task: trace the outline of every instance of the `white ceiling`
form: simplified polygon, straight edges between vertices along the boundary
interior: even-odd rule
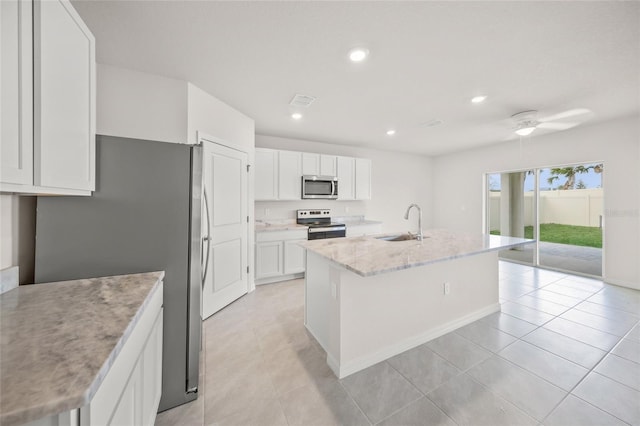
[[[433,155],[504,141],[511,133],[510,115],[533,108],[543,116],[575,108],[589,108],[593,113],[588,124],[640,113],[640,2],[524,1],[468,2],[330,1],[234,2],[202,1],[109,1],[83,0],[72,3],[96,36],[98,62],[189,81],[256,120],[256,133]],[[296,93],[317,96],[315,104],[303,111],[303,120],[295,121],[290,118],[293,109],[287,104]],[[346,58],[350,47],[364,45],[372,52],[365,63],[353,64]],[[470,104],[470,97],[482,93],[490,96],[483,104]],[[436,127],[425,127],[420,124],[437,118],[444,123]],[[392,138],[384,133],[391,127],[398,131]],[[545,131],[537,129],[533,137]]]

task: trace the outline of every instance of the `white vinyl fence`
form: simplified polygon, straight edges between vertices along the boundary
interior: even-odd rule
[[[593,189],[557,190],[540,192],[540,223],[552,223],[596,227],[601,226],[601,218],[603,214],[603,188]],[[500,192],[490,192],[489,201],[490,230],[500,230]],[[534,192],[525,192],[525,226],[533,225],[533,204]]]

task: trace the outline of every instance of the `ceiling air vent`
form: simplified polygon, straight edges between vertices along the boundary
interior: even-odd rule
[[[437,119],[433,119],[428,121],[420,123],[420,126],[423,127],[434,127],[442,124],[444,122],[441,120]]]
[[[290,102],[290,105],[296,107],[301,107],[306,108],[310,106],[316,99],[315,97],[306,95],[298,94],[296,94]]]

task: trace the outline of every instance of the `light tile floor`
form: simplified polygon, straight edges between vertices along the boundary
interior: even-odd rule
[[[500,261],[500,292],[502,312],[496,313],[341,380],[336,378],[326,364],[324,351],[306,331],[303,324],[303,280],[297,280],[262,286],[205,321],[200,383],[201,394],[198,400],[157,415],[157,425],[413,425],[640,425],[640,292],[605,284],[600,281]]]

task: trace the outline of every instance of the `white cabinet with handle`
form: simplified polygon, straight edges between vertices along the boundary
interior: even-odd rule
[[[256,284],[264,284],[302,277],[305,270],[305,251],[297,242],[307,240],[307,228],[301,229],[277,231],[265,231],[256,233]]]
[[[0,176],[0,188],[1,192],[83,195],[89,195],[95,188],[95,102],[96,89],[95,39],[68,0],[48,0],[31,2],[26,0],[2,0],[1,4],[2,34],[1,68],[2,84],[1,144],[2,158],[2,172]]]

